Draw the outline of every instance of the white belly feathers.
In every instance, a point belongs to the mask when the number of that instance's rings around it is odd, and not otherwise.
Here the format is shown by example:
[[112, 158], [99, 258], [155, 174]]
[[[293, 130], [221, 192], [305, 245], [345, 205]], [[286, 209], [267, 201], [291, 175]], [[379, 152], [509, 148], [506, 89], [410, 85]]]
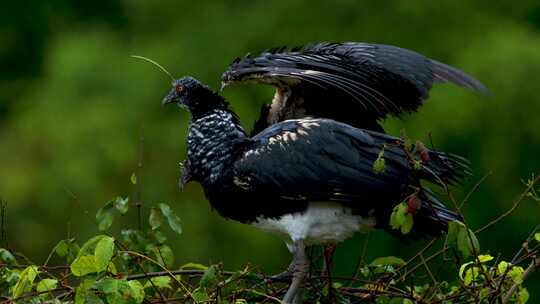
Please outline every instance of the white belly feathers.
[[310, 202], [307, 210], [303, 212], [288, 214], [275, 219], [259, 217], [252, 225], [266, 232], [276, 234], [284, 239], [288, 245], [293, 242], [303, 239], [307, 245], [334, 243], [340, 242], [350, 237], [356, 232], [366, 232], [374, 228], [376, 222], [374, 217], [364, 218], [358, 215], [353, 215], [350, 209], [338, 203], [330, 202]]

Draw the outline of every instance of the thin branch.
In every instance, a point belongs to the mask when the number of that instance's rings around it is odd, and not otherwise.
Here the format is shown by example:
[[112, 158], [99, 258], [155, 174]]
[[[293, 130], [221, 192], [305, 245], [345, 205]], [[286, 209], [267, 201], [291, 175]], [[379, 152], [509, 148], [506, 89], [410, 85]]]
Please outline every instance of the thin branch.
[[513, 206], [508, 210], [493, 220], [491, 221], [481, 228], [475, 231], [476, 235], [482, 232], [500, 221], [512, 213], [520, 204], [527, 196], [527, 195], [535, 185], [540, 179], [540, 175], [533, 180], [514, 202]]

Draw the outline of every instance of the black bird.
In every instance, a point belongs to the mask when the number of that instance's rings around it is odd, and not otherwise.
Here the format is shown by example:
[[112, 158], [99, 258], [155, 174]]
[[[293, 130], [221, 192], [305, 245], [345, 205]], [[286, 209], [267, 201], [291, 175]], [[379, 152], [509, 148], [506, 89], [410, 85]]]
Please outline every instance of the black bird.
[[255, 124], [252, 134], [256, 134], [273, 123], [294, 118], [303, 118], [307, 116], [329, 118], [346, 123], [359, 128], [383, 132], [382, 128], [377, 122], [389, 115], [399, 116], [404, 113], [414, 112], [423, 104], [433, 84], [450, 82], [469, 89], [487, 93], [487, 88], [476, 80], [457, 69], [409, 50], [393, 46], [363, 43], [320, 43], [288, 49], [280, 48], [269, 50], [254, 58], [249, 55], [235, 60], [222, 75], [222, 89], [232, 84], [247, 82], [268, 84], [277, 87], [271, 106], [263, 106], [259, 120]]
[[[347, 43], [343, 44], [318, 44], [299, 49], [271, 51], [253, 59], [249, 57], [235, 61], [223, 77], [224, 86], [235, 82], [250, 81], [268, 83], [278, 87], [271, 107], [264, 107], [253, 134], [247, 134], [225, 100], [207, 86], [190, 77], [175, 80], [171, 90], [162, 103], [175, 103], [192, 113], [188, 136], [188, 155], [180, 182], [182, 188], [186, 182], [195, 181], [201, 184], [212, 207], [221, 215], [281, 236], [294, 256], [289, 270], [294, 274], [292, 283], [284, 298], [286, 303], [301, 302], [300, 288], [306, 272], [305, 245], [338, 243], [356, 232], [379, 228], [397, 234], [389, 226], [390, 213], [399, 202], [414, 196], [418, 204], [414, 209], [414, 226], [406, 238], [438, 235], [446, 230], [448, 221], [460, 220], [459, 216], [448, 210], [421, 181], [425, 181], [441, 186], [455, 184], [470, 173], [465, 158], [416, 146], [422, 154], [422, 162], [418, 162], [402, 139], [384, 134], [377, 122], [388, 114], [398, 115], [402, 113], [415, 111], [426, 97], [433, 82], [451, 81], [469, 88], [485, 91], [485, 87], [460, 71], [407, 50], [389, 46]], [[379, 172], [372, 168], [384, 150], [385, 169]]]

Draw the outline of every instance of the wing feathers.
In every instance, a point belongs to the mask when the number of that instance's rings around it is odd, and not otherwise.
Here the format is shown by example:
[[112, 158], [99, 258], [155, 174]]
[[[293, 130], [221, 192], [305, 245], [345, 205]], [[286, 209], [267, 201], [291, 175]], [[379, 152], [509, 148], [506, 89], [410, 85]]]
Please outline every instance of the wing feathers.
[[[316, 117], [336, 119], [342, 113], [326, 111], [325, 106], [342, 107], [342, 112], [355, 111], [357, 120], [375, 120], [383, 118], [389, 114], [398, 116], [404, 113], [416, 111], [427, 97], [433, 83], [452, 83], [469, 89], [487, 93], [487, 88], [477, 80], [457, 69], [409, 50], [392, 46], [362, 43], [320, 43], [290, 49], [279, 48], [264, 52], [255, 58], [248, 56], [234, 61], [223, 75], [222, 79], [225, 86], [233, 83], [244, 82], [266, 83], [293, 91], [298, 90], [297, 98], [305, 99], [302, 105], [306, 110], [300, 112]], [[278, 115], [282, 120], [300, 117], [288, 117], [285, 112], [294, 113], [283, 108], [283, 115]], [[345, 121], [340, 117], [343, 122], [358, 126], [354, 121]], [[354, 104], [361, 104], [360, 108]]]

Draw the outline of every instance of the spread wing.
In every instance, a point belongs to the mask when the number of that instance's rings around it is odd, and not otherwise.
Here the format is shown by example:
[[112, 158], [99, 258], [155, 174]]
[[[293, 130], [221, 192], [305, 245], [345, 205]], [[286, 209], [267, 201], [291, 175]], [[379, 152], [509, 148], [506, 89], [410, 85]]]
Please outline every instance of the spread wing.
[[308, 116], [333, 119], [361, 128], [382, 131], [376, 122], [388, 115], [398, 116], [403, 113], [416, 111], [427, 97], [433, 83], [452, 83], [476, 91], [487, 92], [487, 88], [477, 80], [457, 69], [409, 50], [392, 46], [351, 42], [347, 43], [320, 43], [292, 49], [276, 49], [265, 52], [256, 57], [248, 56], [236, 59], [222, 75], [222, 88], [234, 83], [249, 82], [270, 84], [277, 88], [272, 105], [263, 109], [256, 127], [257, 132], [274, 123], [288, 119], [303, 118]]
[[[395, 204], [402, 193], [411, 192], [406, 188], [411, 185], [418, 186], [421, 179], [436, 183], [456, 183], [468, 173], [466, 161], [458, 156], [427, 150], [429, 160], [424, 161], [421, 168], [414, 169], [411, 165], [411, 158], [402, 146], [402, 139], [375, 132], [364, 131], [336, 121], [325, 119], [301, 119], [281, 122], [270, 127], [252, 138], [254, 144], [235, 162], [235, 184], [247, 191], [258, 193], [266, 193], [286, 198], [311, 201], [316, 200], [330, 200], [346, 202], [356, 202], [371, 199], [374, 204], [386, 199]], [[373, 165], [384, 146], [385, 171], [378, 173], [374, 171]]]

